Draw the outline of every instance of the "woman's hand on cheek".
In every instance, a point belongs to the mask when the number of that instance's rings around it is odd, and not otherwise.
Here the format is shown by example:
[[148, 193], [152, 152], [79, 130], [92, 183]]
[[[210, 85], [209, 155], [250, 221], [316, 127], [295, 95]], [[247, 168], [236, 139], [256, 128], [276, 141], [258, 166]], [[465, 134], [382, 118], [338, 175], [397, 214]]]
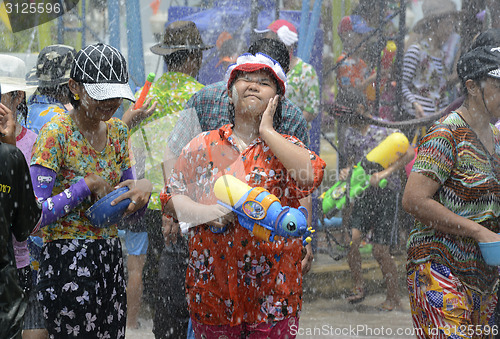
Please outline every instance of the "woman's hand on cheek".
[[263, 134], [263, 132], [274, 130], [273, 124], [273, 120], [277, 107], [279, 100], [279, 96], [275, 94], [274, 98], [271, 98], [262, 116], [260, 125], [259, 130], [260, 134]]

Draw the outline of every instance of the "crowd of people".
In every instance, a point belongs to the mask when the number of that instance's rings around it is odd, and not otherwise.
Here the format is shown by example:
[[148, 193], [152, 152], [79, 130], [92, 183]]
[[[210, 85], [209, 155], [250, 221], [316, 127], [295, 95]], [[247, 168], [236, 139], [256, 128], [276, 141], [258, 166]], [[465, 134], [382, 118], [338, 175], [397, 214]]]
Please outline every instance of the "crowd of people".
[[[247, 338], [251, 337], [294, 338], [293, 325], [299, 324], [302, 305], [302, 279], [312, 266], [313, 248], [301, 238], [276, 236], [273, 242], [239, 225], [241, 217], [251, 217], [273, 202], [252, 200], [244, 209], [244, 216], [218, 203], [213, 184], [224, 175], [231, 175], [252, 187], [270, 192], [283, 206], [307, 209], [309, 226], [313, 223], [311, 194], [321, 186], [326, 163], [308, 147], [310, 122], [321, 114], [320, 84], [315, 68], [295, 55], [299, 38], [297, 27], [285, 19], [272, 21], [246, 49], [226, 31], [217, 42], [224, 80], [206, 85], [196, 80], [203, 62], [203, 52], [215, 47], [205, 43], [194, 21], [177, 21], [167, 24], [161, 41], [150, 49], [163, 60], [168, 70], [156, 79], [139, 108], [134, 104], [142, 90], [132, 93], [125, 59], [118, 49], [103, 43], [90, 44], [79, 51], [65, 44], [43, 47], [31, 71], [20, 58], [0, 54], [0, 152], [6, 164], [0, 170], [0, 338], [124, 338], [126, 330], [140, 328], [139, 313], [142, 299], [151, 306], [155, 338]], [[465, 48], [454, 24], [461, 18], [453, 0], [423, 1], [423, 18], [415, 24], [405, 48], [401, 79], [405, 113], [414, 119], [436, 116], [436, 120], [387, 166], [373, 168], [366, 194], [349, 202], [342, 212], [343, 225], [350, 230], [347, 260], [353, 283], [352, 293], [346, 296], [346, 303], [362, 303], [366, 295], [361, 269], [360, 243], [368, 236], [386, 283], [387, 295], [377, 310], [389, 312], [401, 306], [398, 271], [390, 248], [398, 241], [400, 204], [414, 219], [407, 242], [407, 285], [414, 328], [423, 328], [422, 338], [431, 338], [437, 330], [440, 338], [471, 338], [469, 326], [492, 327], [500, 316], [498, 302], [498, 267], [486, 265], [479, 248], [481, 242], [500, 241], [500, 133], [494, 123], [500, 119], [500, 35], [494, 24], [495, 2], [482, 14], [492, 26]], [[349, 180], [356, 165], [388, 137], [401, 131], [378, 126], [376, 122], [396, 119], [394, 61], [378, 65], [372, 51], [360, 48], [374, 31], [373, 20], [358, 9], [340, 20], [337, 31], [343, 47], [335, 72], [337, 95], [335, 104], [338, 121], [340, 180]], [[125, 193], [113, 199], [112, 206], [126, 203], [118, 223], [95, 224], [86, 213], [98, 200], [125, 187]], [[380, 107], [374, 107], [374, 84], [380, 80]], [[114, 117], [124, 98], [131, 103], [121, 118]], [[392, 53], [393, 37], [387, 37], [385, 54]], [[122, 241], [127, 251], [126, 266], [122, 253]], [[402, 176], [405, 166], [412, 172]]]

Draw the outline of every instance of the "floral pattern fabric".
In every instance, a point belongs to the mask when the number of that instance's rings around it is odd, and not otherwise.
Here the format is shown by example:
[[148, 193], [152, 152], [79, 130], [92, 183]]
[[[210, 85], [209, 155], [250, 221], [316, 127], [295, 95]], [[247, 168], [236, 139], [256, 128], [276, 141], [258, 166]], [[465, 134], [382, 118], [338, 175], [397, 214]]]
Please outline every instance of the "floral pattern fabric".
[[28, 115], [26, 121], [26, 127], [31, 130], [37, 134], [39, 133], [44, 124], [48, 122], [53, 116], [61, 114], [65, 114], [67, 111], [63, 104], [58, 101], [58, 100], [45, 95], [32, 95], [27, 101], [28, 111]]
[[[277, 236], [274, 242], [262, 241], [236, 222], [223, 233], [214, 234], [205, 224], [191, 229], [189, 244], [190, 254], [186, 282], [188, 299], [191, 315], [196, 321], [208, 325], [238, 325], [242, 323], [258, 323], [266, 321], [279, 321], [289, 316], [297, 316], [301, 306], [302, 287], [301, 260], [302, 239], [298, 238], [285, 239]], [[201, 204], [213, 204], [217, 201], [213, 191], [214, 182], [223, 174], [230, 174], [252, 186], [259, 186], [268, 190], [279, 198], [283, 206], [299, 207], [299, 199], [310, 194], [321, 182], [325, 163], [310, 150], [310, 157], [315, 176], [314, 184], [309, 187], [298, 187], [284, 167], [261, 138], [256, 138], [241, 154], [232, 135], [231, 125], [226, 125], [219, 129], [202, 133], [185, 147], [176, 164], [167, 189], [172, 194], [184, 194]], [[306, 147], [296, 137], [286, 136], [287, 140], [302, 147]], [[162, 192], [162, 204], [167, 203], [171, 196]]]
[[160, 210], [161, 206], [159, 195], [165, 184], [162, 172], [161, 164], [163, 160], [164, 151], [167, 144], [167, 138], [175, 125], [179, 118], [179, 113], [183, 110], [185, 105], [192, 95], [205, 86], [190, 76], [183, 73], [173, 72], [168, 72], [163, 74], [160, 78], [153, 83], [148, 94], [148, 98], [153, 96], [153, 100], [158, 102], [157, 107], [154, 113], [131, 131], [131, 142], [134, 158], [139, 173], [144, 172], [144, 176], [153, 183], [153, 190], [148, 207], [149, 209]]
[[319, 111], [320, 101], [319, 80], [315, 70], [312, 65], [305, 62], [299, 58], [298, 62], [290, 71], [287, 76], [287, 86], [286, 97], [295, 104], [303, 111], [305, 111], [314, 116], [318, 115]]
[[337, 63], [343, 61], [341, 65], [337, 69], [337, 82], [339, 89], [345, 87], [355, 87], [360, 85], [364, 80], [370, 76], [371, 71], [365, 62], [365, 61], [360, 58], [350, 57], [346, 58], [347, 55], [344, 51], [337, 59]]
[[[104, 179], [113, 187], [119, 183], [123, 171], [130, 169], [130, 162], [128, 150], [128, 127], [118, 119], [113, 118], [106, 122], [107, 128], [107, 143], [103, 151], [97, 152], [81, 133], [69, 114], [56, 116], [42, 129], [34, 146], [31, 165], [39, 165], [52, 170], [57, 174], [53, 190], [53, 196], [61, 193], [80, 180], [90, 173], [95, 173]], [[70, 211], [63, 217], [43, 228], [44, 242], [60, 239], [103, 239], [117, 236], [117, 229], [115, 225], [108, 228], [95, 228], [85, 216], [85, 212], [96, 200], [88, 197], [79, 205]]]

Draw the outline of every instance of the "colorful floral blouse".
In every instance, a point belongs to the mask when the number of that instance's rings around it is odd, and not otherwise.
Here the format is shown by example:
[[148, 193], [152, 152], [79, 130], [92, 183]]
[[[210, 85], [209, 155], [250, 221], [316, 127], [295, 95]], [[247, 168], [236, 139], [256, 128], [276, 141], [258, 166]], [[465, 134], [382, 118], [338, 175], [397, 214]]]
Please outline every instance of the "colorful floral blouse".
[[60, 114], [65, 114], [67, 110], [64, 105], [57, 100], [46, 95], [32, 95], [27, 101], [28, 111], [28, 115], [26, 121], [26, 127], [31, 130], [38, 134], [42, 127], [54, 116]]
[[[53, 195], [57, 195], [89, 174], [94, 173], [105, 179], [113, 188], [120, 182], [122, 172], [130, 168], [130, 163], [128, 149], [128, 128], [120, 119], [113, 118], [106, 122], [107, 126], [108, 140], [106, 147], [102, 152], [97, 152], [80, 132], [72, 118], [68, 114], [55, 116], [47, 123], [41, 131], [33, 148], [33, 153], [31, 165], [39, 165], [52, 170], [57, 174], [53, 190]], [[89, 196], [79, 205], [70, 211], [63, 217], [43, 228], [44, 242], [62, 239], [103, 239], [117, 236], [116, 225], [108, 228], [94, 228], [83, 213], [95, 202]]]
[[316, 116], [319, 112], [320, 101], [319, 80], [314, 67], [300, 59], [291, 71], [287, 74], [287, 86], [286, 97], [295, 104], [303, 111], [305, 111], [314, 116]]
[[346, 60], [345, 58], [347, 54], [344, 51], [337, 59], [337, 63], [345, 59], [340, 65], [337, 69], [337, 81], [339, 88], [346, 87], [355, 87], [360, 85], [364, 80], [370, 76], [371, 71], [365, 62], [361, 58], [349, 57]]
[[[191, 314], [197, 321], [210, 325], [237, 325], [243, 323], [257, 323], [265, 321], [281, 320], [290, 315], [296, 316], [301, 307], [302, 286], [301, 263], [302, 238], [285, 239], [277, 236], [274, 242], [263, 241], [255, 237], [236, 222], [223, 233], [215, 234], [205, 224], [191, 229], [189, 242], [190, 254], [186, 282], [189, 306]], [[283, 206], [299, 207], [299, 198], [307, 196], [321, 183], [325, 164], [317, 155], [310, 151], [310, 157], [315, 176], [314, 184], [309, 187], [298, 187], [279, 160], [274, 155], [262, 139], [257, 138], [240, 154], [232, 135], [231, 125], [226, 125], [219, 129], [202, 133], [184, 148], [177, 162], [168, 188], [172, 194], [185, 194], [197, 202], [205, 204], [216, 204], [216, 198], [213, 193], [214, 182], [223, 174], [231, 174], [253, 187], [258, 186], [264, 187], [279, 198]], [[296, 137], [284, 136], [292, 143], [305, 147]], [[167, 203], [171, 196], [162, 192], [162, 204]]]
[[[489, 155], [475, 134], [457, 113], [453, 112], [434, 125], [422, 140], [418, 148], [418, 155], [411, 171], [422, 174], [439, 183], [441, 186], [434, 198], [447, 208], [456, 214], [477, 222], [495, 232], [500, 232], [498, 221], [500, 214], [500, 133], [492, 124], [491, 126], [495, 139], [495, 154]], [[490, 291], [498, 279], [498, 268], [487, 265], [482, 257], [477, 241], [472, 238], [443, 233], [417, 221], [408, 239], [408, 268], [425, 262], [434, 261], [445, 265], [469, 287], [477, 291]]]

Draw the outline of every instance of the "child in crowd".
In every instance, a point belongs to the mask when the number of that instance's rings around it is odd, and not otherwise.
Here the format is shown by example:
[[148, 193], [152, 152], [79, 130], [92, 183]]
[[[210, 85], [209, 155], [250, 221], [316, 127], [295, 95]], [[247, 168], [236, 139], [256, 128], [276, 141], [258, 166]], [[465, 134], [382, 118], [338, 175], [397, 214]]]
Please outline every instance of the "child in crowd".
[[[222, 335], [233, 337], [242, 335], [247, 337], [259, 332], [267, 337], [294, 337], [290, 331], [293, 324], [297, 324], [301, 305], [302, 285], [301, 262], [302, 238], [277, 238], [273, 242], [261, 240], [239, 225], [230, 211], [217, 204], [213, 191], [214, 182], [223, 174], [231, 174], [252, 186], [261, 186], [275, 194], [284, 206], [299, 207], [299, 199], [307, 196], [321, 183], [325, 163], [295, 137], [279, 134], [275, 129], [281, 122], [280, 102], [285, 94], [286, 76], [280, 65], [263, 53], [241, 55], [226, 73], [232, 123], [215, 130], [200, 134], [185, 147], [176, 163], [168, 185], [162, 195], [163, 211], [181, 221], [196, 223], [190, 234], [189, 247], [190, 255], [186, 281], [190, 312], [196, 338], [218, 338]], [[257, 275], [245, 270], [244, 262], [255, 262]], [[227, 229], [220, 233], [214, 233], [209, 226], [221, 227], [226, 225]]]
[[[362, 196], [351, 202], [345, 217], [352, 230], [352, 240], [348, 255], [348, 260], [354, 285], [353, 292], [347, 299], [349, 303], [357, 303], [363, 301], [365, 297], [364, 284], [361, 269], [361, 258], [359, 248], [361, 242], [367, 232], [372, 231], [373, 255], [379, 264], [386, 282], [387, 293], [386, 300], [377, 308], [382, 311], [391, 311], [400, 305], [400, 298], [398, 294], [398, 283], [397, 268], [389, 250], [390, 245], [397, 239], [397, 217], [401, 184], [396, 172], [414, 158], [414, 150], [410, 146], [405, 154], [401, 154], [398, 160], [383, 170], [371, 173], [370, 183], [372, 187]], [[370, 125], [367, 119], [369, 115], [365, 97], [360, 91], [353, 88], [341, 90], [337, 97], [337, 104], [342, 105], [349, 125], [346, 131], [342, 152], [346, 157], [346, 166], [341, 171], [340, 180], [346, 180], [353, 166], [362, 160], [370, 151], [381, 143], [384, 139], [398, 130]], [[386, 188], [379, 188], [378, 184], [383, 179], [388, 179], [388, 184]]]
[[367, 33], [371, 32], [374, 28], [368, 26], [364, 19], [358, 15], [350, 15], [342, 18], [337, 31], [343, 46], [343, 51], [337, 60], [337, 63], [341, 63], [337, 69], [336, 75], [339, 90], [348, 87], [353, 87], [360, 91], [364, 92], [368, 86], [375, 80], [376, 75], [363, 59], [362, 52], [364, 48], [357, 48], [364, 39]]

